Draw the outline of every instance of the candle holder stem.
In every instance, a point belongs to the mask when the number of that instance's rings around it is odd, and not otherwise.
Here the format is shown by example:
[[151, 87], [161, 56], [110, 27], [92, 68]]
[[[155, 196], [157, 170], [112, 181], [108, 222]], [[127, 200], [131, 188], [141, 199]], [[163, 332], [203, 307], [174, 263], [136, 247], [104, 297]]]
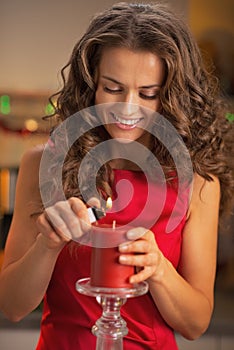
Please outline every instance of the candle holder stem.
[[98, 337], [97, 340], [96, 346], [96, 350], [122, 350], [123, 348], [123, 342], [122, 338], [119, 338], [115, 340], [111, 339], [104, 338], [102, 337]]
[[97, 337], [96, 350], [123, 350], [123, 338], [128, 332], [127, 325], [123, 318], [121, 317], [120, 310], [122, 306], [126, 301], [126, 298], [116, 297], [102, 296], [98, 296], [96, 299], [101, 306], [103, 311], [101, 318], [97, 320], [95, 325], [92, 328], [92, 333]]

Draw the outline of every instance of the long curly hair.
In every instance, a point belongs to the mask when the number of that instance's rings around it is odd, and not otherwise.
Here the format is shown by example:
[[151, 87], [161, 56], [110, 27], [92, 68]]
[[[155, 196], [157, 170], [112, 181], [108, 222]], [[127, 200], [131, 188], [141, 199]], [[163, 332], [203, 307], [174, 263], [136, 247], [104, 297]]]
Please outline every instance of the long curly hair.
[[[226, 107], [222, 99], [218, 81], [204, 65], [200, 51], [187, 26], [181, 18], [176, 16], [167, 6], [160, 4], [140, 4], [118, 3], [93, 18], [86, 32], [74, 47], [70, 60], [61, 72], [63, 87], [59, 92], [51, 96], [50, 101], [55, 105], [55, 113], [61, 122], [78, 111], [94, 105], [96, 87], [95, 74], [101, 58], [103, 47], [124, 47], [134, 51], [143, 50], [156, 54], [164, 61], [166, 72], [166, 77], [160, 92], [160, 98], [163, 116], [171, 122], [181, 136], [189, 152], [192, 161], [193, 171], [208, 181], [212, 181], [212, 175], [218, 176], [221, 186], [221, 212], [225, 211], [232, 197], [234, 185], [230, 154], [233, 150], [233, 125], [225, 119]], [[105, 130], [98, 127], [86, 133], [75, 142], [68, 153], [64, 164], [63, 179], [65, 193], [69, 195], [81, 196], [77, 180], [77, 173], [82, 159], [93, 147], [109, 137]], [[155, 139], [152, 152], [156, 155], [163, 167], [166, 174], [170, 174], [175, 168], [170, 156], [164, 146]], [[107, 196], [111, 194], [111, 167], [107, 164], [103, 164], [98, 173], [97, 183], [102, 193]]]

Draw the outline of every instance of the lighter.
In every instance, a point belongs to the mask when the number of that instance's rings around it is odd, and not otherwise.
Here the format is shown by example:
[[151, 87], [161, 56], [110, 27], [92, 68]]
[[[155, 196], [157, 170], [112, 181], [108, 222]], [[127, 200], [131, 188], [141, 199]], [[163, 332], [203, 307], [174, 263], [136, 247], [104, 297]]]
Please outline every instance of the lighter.
[[103, 210], [105, 209], [95, 207], [92, 207], [88, 208], [88, 214], [90, 221], [90, 223], [93, 223], [97, 221], [106, 215], [105, 211]]

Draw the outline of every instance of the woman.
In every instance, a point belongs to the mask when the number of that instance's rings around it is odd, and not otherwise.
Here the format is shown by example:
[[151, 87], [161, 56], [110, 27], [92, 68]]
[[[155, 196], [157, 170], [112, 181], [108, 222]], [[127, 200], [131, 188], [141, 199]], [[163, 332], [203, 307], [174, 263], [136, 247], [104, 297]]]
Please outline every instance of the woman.
[[[217, 235], [219, 213], [226, 211], [233, 192], [233, 180], [227, 156], [231, 149], [228, 140], [230, 125], [225, 119], [225, 110], [220, 100], [216, 81], [205, 69], [198, 49], [185, 25], [164, 5], [131, 4], [120, 3], [96, 16], [84, 35], [74, 48], [70, 61], [62, 71], [64, 86], [57, 95], [56, 114], [62, 123], [78, 111], [96, 105], [97, 115], [103, 119], [95, 128], [86, 130], [67, 152], [62, 175], [62, 186], [67, 200], [60, 200], [58, 193], [53, 187], [53, 198], [46, 209], [41, 197], [39, 173], [44, 147], [38, 147], [27, 153], [22, 160], [18, 181], [14, 215], [6, 246], [4, 263], [1, 274], [0, 306], [2, 311], [13, 321], [18, 321], [33, 310], [45, 298], [40, 337], [37, 349], [87, 349], [87, 344], [94, 349], [96, 340], [89, 330], [100, 315], [100, 308], [95, 299], [76, 293], [75, 282], [80, 278], [90, 276], [90, 247], [72, 242], [71, 238], [75, 236], [82, 240], [85, 224], [90, 227], [82, 185], [77, 176], [83, 158], [94, 148], [103, 142], [120, 139], [118, 147], [128, 150], [131, 144], [137, 143], [156, 157], [166, 180], [165, 205], [153, 224], [142, 231], [142, 226], [128, 232], [129, 243], [120, 245], [120, 263], [136, 266], [138, 272], [130, 277], [130, 283], [149, 282], [149, 291], [146, 295], [129, 300], [122, 308], [123, 316], [128, 323], [129, 333], [124, 339], [124, 349], [177, 349], [173, 329], [188, 339], [195, 339], [205, 332], [209, 324], [213, 308], [213, 297], [216, 263]], [[101, 201], [109, 196], [116, 197], [116, 184], [123, 179], [131, 182], [134, 192], [131, 202], [123, 210], [101, 219], [103, 223], [114, 220], [123, 225], [132, 221], [141, 211], [147, 199], [144, 195], [148, 182], [158, 186], [156, 167], [147, 158], [150, 177], [150, 181], [135, 159], [118, 155], [102, 163], [97, 175], [97, 187]], [[163, 116], [183, 140], [191, 160], [193, 176], [192, 191], [183, 193], [182, 208], [178, 222], [168, 234], [166, 229], [174, 209], [177, 197], [179, 170], [165, 142], [161, 142], [147, 126], [152, 122], [151, 112]], [[48, 143], [55, 153], [60, 143], [55, 133]], [[156, 217], [158, 203], [153, 196], [149, 214]], [[101, 206], [98, 198], [91, 198], [89, 205]], [[107, 103], [115, 106], [116, 110], [101, 108]], [[184, 167], [185, 179], [189, 172]], [[150, 117], [146, 117], [145, 110], [149, 111]], [[86, 169], [85, 177], [91, 175]]]

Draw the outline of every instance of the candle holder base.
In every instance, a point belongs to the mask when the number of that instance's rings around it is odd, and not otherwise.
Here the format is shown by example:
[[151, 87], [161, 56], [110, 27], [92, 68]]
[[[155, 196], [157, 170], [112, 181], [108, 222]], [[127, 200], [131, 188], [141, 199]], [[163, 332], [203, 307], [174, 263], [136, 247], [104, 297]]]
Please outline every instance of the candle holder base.
[[121, 317], [120, 310], [128, 298], [136, 297], [145, 294], [148, 290], [148, 286], [147, 282], [143, 282], [133, 285], [132, 288], [111, 288], [95, 287], [90, 284], [90, 278], [84, 278], [76, 282], [76, 290], [80, 293], [89, 296], [96, 297], [97, 302], [102, 306], [102, 316], [97, 320], [95, 325], [92, 328], [92, 333], [97, 337], [96, 350], [123, 350], [123, 337], [129, 332], [125, 320]]

